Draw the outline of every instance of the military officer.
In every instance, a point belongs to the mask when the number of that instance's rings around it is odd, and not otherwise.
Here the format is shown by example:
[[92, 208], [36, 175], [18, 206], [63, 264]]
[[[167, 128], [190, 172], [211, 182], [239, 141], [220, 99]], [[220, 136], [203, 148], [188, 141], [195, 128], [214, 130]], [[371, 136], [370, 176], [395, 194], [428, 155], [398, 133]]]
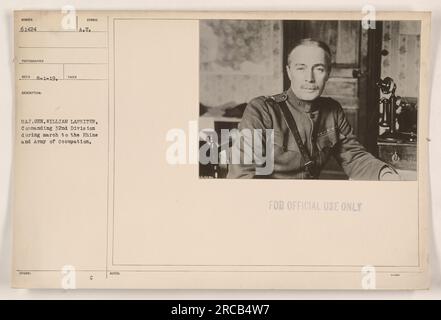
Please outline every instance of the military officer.
[[[318, 178], [321, 170], [331, 155], [336, 159], [350, 179], [359, 180], [400, 180], [399, 176], [394, 168], [373, 156], [358, 142], [340, 104], [335, 99], [320, 97], [331, 72], [331, 52], [328, 46], [323, 42], [310, 39], [303, 39], [294, 46], [289, 55], [286, 70], [291, 84], [288, 90], [280, 94], [268, 97], [262, 96], [251, 100], [244, 111], [243, 117], [239, 125], [239, 130], [248, 129], [258, 129], [262, 130], [273, 129], [274, 143], [274, 162], [272, 174], [265, 176], [256, 175], [256, 164], [230, 164], [227, 178], [268, 178], [311, 179]], [[239, 151], [244, 152], [242, 145]]]

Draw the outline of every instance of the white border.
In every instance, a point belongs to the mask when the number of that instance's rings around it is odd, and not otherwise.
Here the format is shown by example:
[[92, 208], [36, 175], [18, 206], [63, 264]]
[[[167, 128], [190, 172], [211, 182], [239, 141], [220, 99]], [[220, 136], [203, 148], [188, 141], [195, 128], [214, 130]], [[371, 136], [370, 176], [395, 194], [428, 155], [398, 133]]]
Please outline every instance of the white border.
[[441, 198], [435, 196], [441, 194], [441, 168], [434, 166], [441, 157], [441, 126], [437, 125], [441, 119], [441, 108], [436, 102], [441, 100], [441, 92], [431, 88], [440, 88], [441, 82], [440, 51], [441, 3], [437, 1], [421, 0], [417, 2], [410, 0], [403, 0], [398, 4], [376, 0], [368, 1], [379, 11], [405, 11], [409, 10], [432, 11], [431, 59], [430, 63], [432, 72], [430, 76], [432, 83], [430, 90], [430, 157], [431, 215], [429, 221], [431, 228], [429, 238], [432, 278], [430, 291], [389, 291], [385, 292], [373, 291], [261, 291], [172, 290], [163, 290], [159, 292], [152, 290], [80, 290], [76, 291], [48, 290], [26, 290], [10, 288], [11, 268], [11, 227], [10, 204], [12, 148], [13, 108], [13, 32], [13, 10], [36, 9], [44, 9], [61, 10], [62, 5], [73, 5], [79, 10], [136, 10], [220, 10], [275, 11], [314, 10], [321, 11], [328, 10], [359, 11], [367, 2], [358, 0], [334, 1], [318, 0], [300, 5], [288, 0], [273, 0], [270, 5], [264, 0], [247, 0], [239, 2], [230, 0], [194, 1], [164, 0], [159, 4], [152, 0], [133, 0], [129, 2], [121, 0], [78, 0], [74, 1], [44, 0], [37, 2], [30, 0], [0, 1], [0, 43], [9, 45], [0, 45], [0, 69], [4, 72], [0, 78], [0, 131], [0, 152], [2, 160], [0, 166], [0, 299], [98, 299], [102, 298], [145, 299], [306, 299], [407, 299], [411, 298], [422, 299], [441, 299], [441, 203]]

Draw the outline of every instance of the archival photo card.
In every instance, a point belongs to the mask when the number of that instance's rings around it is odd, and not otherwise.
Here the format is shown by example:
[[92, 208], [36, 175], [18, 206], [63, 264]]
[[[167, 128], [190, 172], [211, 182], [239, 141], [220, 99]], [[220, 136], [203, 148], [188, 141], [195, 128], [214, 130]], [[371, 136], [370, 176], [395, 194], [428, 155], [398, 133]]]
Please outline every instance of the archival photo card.
[[430, 12], [222, 12], [74, 11], [15, 11], [15, 113], [12, 287], [21, 288], [263, 289], [424, 289], [430, 286], [428, 265], [429, 195], [428, 147]]

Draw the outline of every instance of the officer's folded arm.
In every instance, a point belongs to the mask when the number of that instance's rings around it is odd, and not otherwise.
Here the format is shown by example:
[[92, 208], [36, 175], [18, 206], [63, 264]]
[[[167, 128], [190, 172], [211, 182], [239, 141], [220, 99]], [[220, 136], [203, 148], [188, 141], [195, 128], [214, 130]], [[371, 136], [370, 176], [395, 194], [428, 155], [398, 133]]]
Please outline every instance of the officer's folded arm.
[[335, 158], [340, 164], [345, 172], [351, 180], [400, 180], [400, 176], [393, 167], [378, 159], [366, 150], [358, 141], [347, 119], [341, 106], [339, 104], [337, 111], [337, 126], [338, 128], [340, 141], [335, 145], [333, 152]]

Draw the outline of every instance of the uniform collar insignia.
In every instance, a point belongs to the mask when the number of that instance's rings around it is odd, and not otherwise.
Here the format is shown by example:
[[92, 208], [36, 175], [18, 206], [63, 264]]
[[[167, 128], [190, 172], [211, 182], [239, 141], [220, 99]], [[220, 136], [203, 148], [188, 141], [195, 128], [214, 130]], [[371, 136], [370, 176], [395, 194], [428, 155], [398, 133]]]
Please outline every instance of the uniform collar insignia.
[[318, 102], [319, 98], [311, 102], [302, 100], [297, 97], [291, 88], [289, 88], [285, 93], [287, 97], [287, 100], [291, 106], [292, 106], [298, 110], [304, 112], [309, 113], [317, 110], [318, 108]]

